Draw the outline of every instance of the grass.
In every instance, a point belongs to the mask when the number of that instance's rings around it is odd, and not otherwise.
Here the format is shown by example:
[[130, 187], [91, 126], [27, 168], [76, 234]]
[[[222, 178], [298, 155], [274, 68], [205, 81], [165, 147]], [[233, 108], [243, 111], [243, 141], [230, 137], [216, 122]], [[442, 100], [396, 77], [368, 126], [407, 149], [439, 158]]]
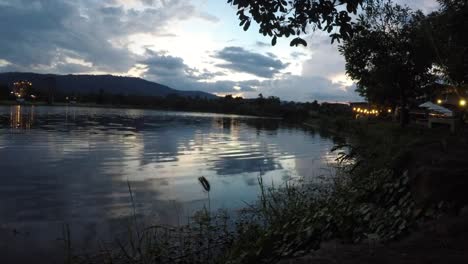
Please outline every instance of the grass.
[[288, 184], [280, 188], [266, 188], [259, 177], [261, 192], [258, 203], [244, 209], [238, 217], [231, 218], [225, 212], [211, 213], [205, 209], [197, 213], [188, 225], [179, 227], [150, 226], [142, 230], [133, 225], [129, 225], [126, 242], [117, 241], [112, 249], [106, 248], [91, 258], [76, 259], [80, 263], [274, 263], [285, 257], [298, 256], [319, 248], [322, 241], [337, 239], [350, 243], [356, 243], [364, 240], [372, 234], [382, 241], [394, 239], [411, 229], [419, 219], [426, 217], [423, 210], [415, 208], [414, 203], [409, 195], [407, 178], [394, 179], [389, 171], [374, 172], [368, 181], [353, 182], [349, 177], [342, 175], [337, 176], [327, 185], [297, 184]]

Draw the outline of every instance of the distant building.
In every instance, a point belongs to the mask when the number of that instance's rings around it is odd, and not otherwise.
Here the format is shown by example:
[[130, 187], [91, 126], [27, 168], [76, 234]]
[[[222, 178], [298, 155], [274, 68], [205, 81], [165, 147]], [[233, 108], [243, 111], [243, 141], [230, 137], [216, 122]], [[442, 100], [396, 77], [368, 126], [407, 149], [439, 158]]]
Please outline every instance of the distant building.
[[455, 107], [462, 107], [462, 108], [466, 107], [468, 96], [467, 90], [459, 87], [451, 86], [439, 86], [434, 89], [432, 98], [431, 98], [434, 103], [441, 105]]
[[31, 97], [32, 83], [28, 81], [18, 81], [13, 84], [13, 88], [11, 93], [20, 101], [24, 101], [27, 98]]
[[350, 105], [342, 103], [331, 103], [325, 102], [321, 104], [320, 108], [322, 113], [335, 114], [345, 114], [350, 113], [352, 109], [350, 106]]
[[370, 108], [370, 105], [366, 102], [350, 102], [349, 104], [352, 109], [355, 110], [359, 108], [364, 109]]

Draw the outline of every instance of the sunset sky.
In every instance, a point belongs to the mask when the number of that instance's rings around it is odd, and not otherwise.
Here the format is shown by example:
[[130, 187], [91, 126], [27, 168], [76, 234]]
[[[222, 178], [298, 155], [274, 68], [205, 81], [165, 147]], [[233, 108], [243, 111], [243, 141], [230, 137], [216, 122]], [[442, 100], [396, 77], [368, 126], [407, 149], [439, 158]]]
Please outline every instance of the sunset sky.
[[[360, 99], [354, 92], [353, 82], [346, 77], [344, 71], [344, 60], [326, 34], [315, 32], [306, 37], [309, 47], [290, 47], [288, 39], [280, 39], [275, 47], [270, 46], [270, 39], [258, 34], [258, 28], [255, 24], [246, 33], [239, 27], [235, 9], [223, 0], [0, 0], [0, 72], [15, 71], [66, 74], [72, 73], [111, 74], [140, 77], [181, 90], [199, 90], [223, 95], [230, 94], [253, 97], [260, 93], [266, 96], [278, 96], [284, 100], [308, 101], [312, 100], [344, 102]], [[435, 0], [399, 1], [427, 12], [437, 7]]]

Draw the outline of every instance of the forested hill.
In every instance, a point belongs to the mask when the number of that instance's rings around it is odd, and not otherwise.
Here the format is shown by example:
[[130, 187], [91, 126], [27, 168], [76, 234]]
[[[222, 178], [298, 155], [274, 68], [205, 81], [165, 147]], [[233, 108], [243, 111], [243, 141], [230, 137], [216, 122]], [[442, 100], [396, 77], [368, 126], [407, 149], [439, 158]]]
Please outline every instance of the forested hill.
[[140, 78], [115, 76], [111, 75], [64, 75], [44, 74], [28, 73], [11, 72], [7, 73], [0, 73], [0, 86], [10, 86], [17, 81], [28, 81], [33, 83], [33, 89], [42, 92], [46, 92], [52, 85], [56, 92], [63, 94], [74, 94], [78, 95], [91, 94], [98, 94], [102, 91], [107, 94], [122, 95], [151, 96], [166, 96], [170, 94], [176, 94], [180, 96], [189, 97], [216, 98], [214, 94], [198, 91], [185, 91], [177, 90], [161, 84], [144, 80]]

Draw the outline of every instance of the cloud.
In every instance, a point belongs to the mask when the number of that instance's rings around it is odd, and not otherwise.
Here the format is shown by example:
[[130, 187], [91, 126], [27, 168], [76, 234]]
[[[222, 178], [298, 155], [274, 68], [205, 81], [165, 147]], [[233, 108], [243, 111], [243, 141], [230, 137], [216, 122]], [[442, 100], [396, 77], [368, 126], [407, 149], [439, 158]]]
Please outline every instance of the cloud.
[[[44, 0], [0, 0], [0, 37], [0, 71], [29, 71], [65, 74], [72, 73], [108, 73], [137, 76], [183, 90], [199, 90], [216, 93], [230, 93], [257, 96], [260, 91], [266, 95], [279, 96], [288, 100], [328, 100], [341, 99], [346, 96], [353, 96], [351, 84], [334, 81], [335, 76], [342, 76], [344, 72], [344, 60], [329, 42], [329, 37], [313, 36], [306, 50], [296, 51], [288, 46], [272, 46], [267, 42], [258, 41], [250, 35], [236, 35], [225, 29], [221, 34], [207, 31], [206, 25], [213, 25], [213, 29], [231, 25], [237, 29], [238, 20], [233, 13], [233, 20], [220, 21], [206, 10], [213, 13], [213, 9], [201, 10], [193, 1], [181, 0]], [[180, 40], [186, 37], [197, 38], [199, 33], [204, 41], [191, 43]], [[175, 45], [168, 47], [168, 36]], [[166, 52], [154, 51], [161, 49], [170, 50]], [[236, 46], [228, 40], [235, 40]], [[207, 22], [199, 25], [200, 20]], [[288, 74], [289, 70], [297, 75]], [[244, 48], [249, 45], [252, 50]]]
[[144, 67], [143, 77], [150, 80], [165, 84], [176, 89], [185, 90], [199, 90], [214, 93], [229, 93], [250, 92], [255, 90], [252, 86], [259, 83], [259, 81], [240, 82], [230, 81], [219, 81], [213, 82], [208, 80], [221, 76], [224, 76], [226, 73], [218, 71], [212, 72], [205, 69], [200, 69], [189, 67], [182, 58], [164, 54], [164, 52], [156, 52], [151, 50], [147, 50], [145, 59], [138, 62]]
[[291, 53], [290, 56], [295, 59], [297, 59], [304, 56], [308, 56], [307, 55], [306, 53], [294, 51], [294, 52]]
[[149, 57], [144, 60], [140, 61], [140, 63], [148, 66], [147, 74], [163, 77], [169, 76], [173, 76], [178, 77], [187, 75], [190, 69], [186, 64], [185, 66], [183, 59], [178, 57], [174, 57], [169, 55], [161, 55], [153, 51], [147, 51]]
[[248, 73], [259, 77], [268, 78], [272, 78], [276, 74], [277, 74], [288, 66], [288, 63], [283, 63], [281, 60], [272, 58], [268, 56], [246, 50], [241, 47], [226, 47], [216, 53], [214, 57], [228, 62], [226, 63], [217, 64], [218, 67], [229, 69], [238, 72]]
[[216, 23], [220, 21], [221, 20], [217, 17], [211, 14], [204, 12], [200, 12], [198, 15], [198, 17], [208, 21]]
[[[9, 61], [18, 69], [27, 69], [41, 72], [48, 71], [59, 73], [70, 73], [60, 71], [73, 69], [73, 64], [68, 67], [63, 66], [67, 57], [78, 58], [91, 63], [94, 71], [117, 73], [127, 72], [139, 58], [128, 49], [128, 35], [141, 33], [162, 34], [168, 34], [166, 28], [174, 22], [200, 16], [200, 12], [188, 1], [179, 0], [167, 1], [143, 1], [145, 8], [140, 9], [126, 8], [114, 0], [102, 1], [76, 0], [38, 0], [32, 2], [28, 0], [4, 0], [0, 9], [0, 21], [4, 22], [7, 26], [0, 27], [0, 35], [5, 37], [5, 41], [0, 42], [0, 59]], [[202, 14], [203, 19], [216, 20], [207, 14]], [[79, 71], [83, 67], [74, 67]]]
[[414, 10], [421, 10], [426, 13], [429, 13], [436, 10], [439, 6], [439, 5], [436, 0], [414, 0], [410, 1], [398, 0], [396, 2], [401, 5], [405, 5], [409, 7]]
[[310, 45], [308, 47], [310, 55], [308, 59], [303, 63], [303, 67], [302, 74], [308, 76], [322, 76], [327, 78], [331, 78], [334, 76], [342, 74], [345, 72], [345, 60], [343, 56], [339, 53], [337, 44], [331, 44], [329, 36], [325, 34], [317, 33], [313, 33], [315, 34], [308, 39]]
[[271, 47], [271, 44], [264, 42], [260, 41], [256, 41], [255, 45], [258, 47], [264, 48], [265, 47]]
[[140, 0], [143, 4], [148, 5], [154, 5], [156, 2], [156, 0]]
[[251, 96], [256, 96], [256, 94], [261, 93], [265, 96], [272, 96], [270, 95], [279, 96], [282, 100], [295, 101], [314, 101], [312, 100], [335, 102], [345, 102], [349, 101], [362, 100], [354, 91], [354, 85], [346, 86], [338, 83], [334, 83], [325, 77], [315, 76], [306, 77], [300, 76], [290, 75], [283, 78], [274, 80], [264, 81], [260, 83], [255, 93], [248, 94]]

